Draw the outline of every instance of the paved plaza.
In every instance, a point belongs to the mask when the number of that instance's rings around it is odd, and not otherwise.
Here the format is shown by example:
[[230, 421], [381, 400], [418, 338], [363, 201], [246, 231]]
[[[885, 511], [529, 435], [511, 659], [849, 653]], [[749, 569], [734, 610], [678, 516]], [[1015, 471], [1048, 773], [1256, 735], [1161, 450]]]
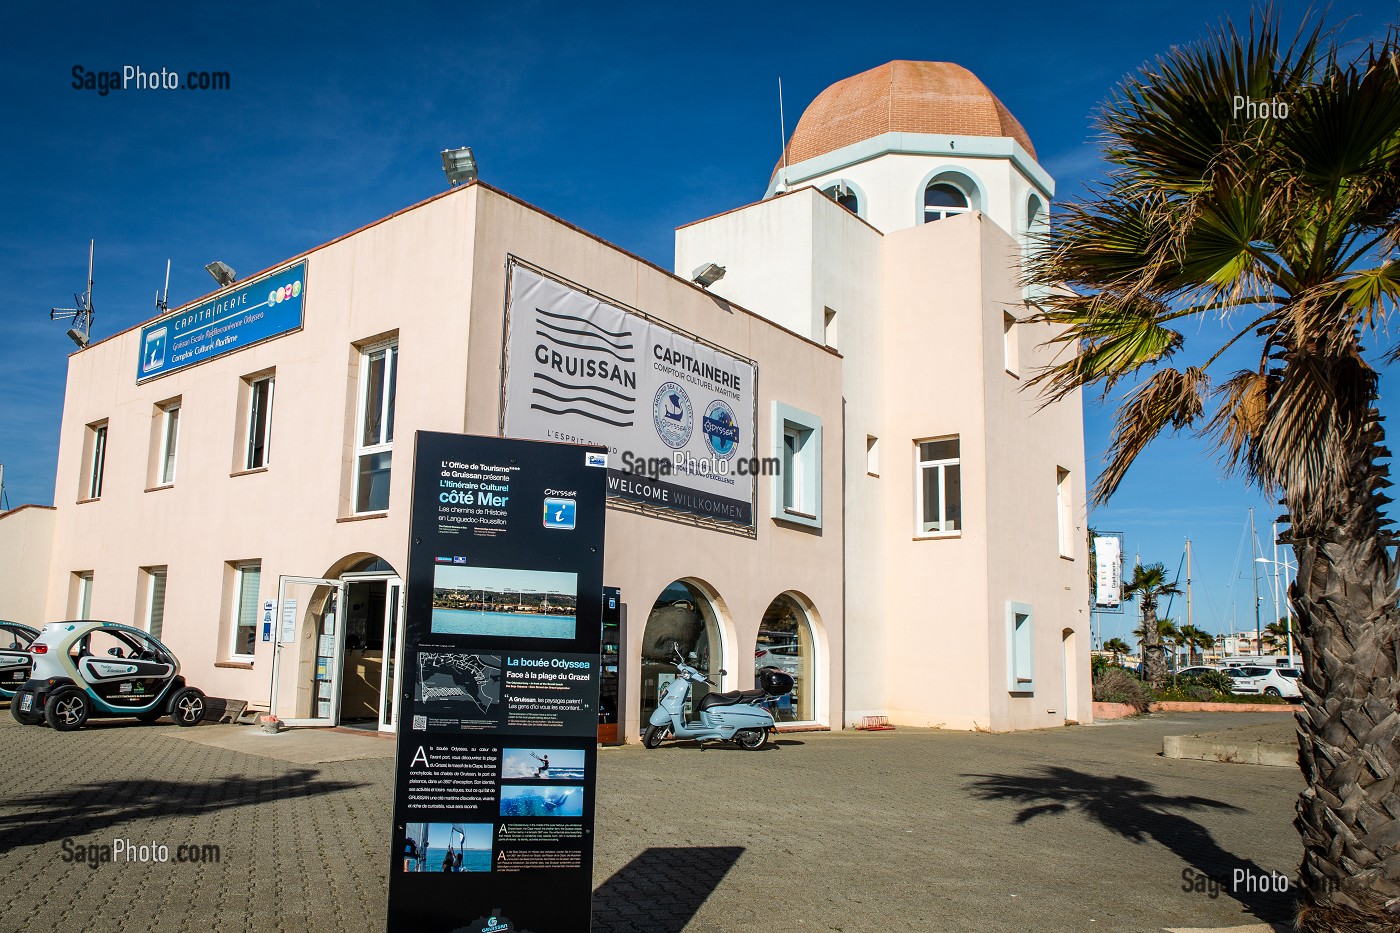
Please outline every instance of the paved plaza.
[[[1294, 769], [1163, 758], [1162, 737], [1259, 722], [1239, 714], [1161, 714], [1145, 719], [1004, 735], [912, 731], [791, 734], [763, 753], [672, 744], [654, 751], [633, 747], [601, 750], [593, 930], [597, 933], [736, 933], [775, 929], [842, 933], [1052, 931], [1268, 930], [1260, 921], [1286, 919], [1288, 896], [1183, 890], [1183, 871], [1229, 880], [1234, 869], [1294, 874], [1301, 852], [1290, 818], [1302, 777]], [[0, 752], [8, 764], [0, 783], [0, 931], [186, 931], [368, 931], [383, 928], [393, 741], [335, 731], [264, 736], [245, 726], [205, 725], [192, 729], [100, 721], [74, 734], [18, 725], [0, 713]], [[120, 839], [139, 844], [219, 846], [218, 863], [79, 863], [76, 851]]]

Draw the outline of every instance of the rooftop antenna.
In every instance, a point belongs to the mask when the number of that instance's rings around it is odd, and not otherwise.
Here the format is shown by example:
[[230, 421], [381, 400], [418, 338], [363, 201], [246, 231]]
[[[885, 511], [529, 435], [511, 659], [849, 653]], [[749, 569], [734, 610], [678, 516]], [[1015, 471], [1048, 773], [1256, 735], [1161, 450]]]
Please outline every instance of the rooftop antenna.
[[782, 187], [785, 192], [788, 185], [788, 156], [786, 136], [782, 83], [780, 75], [778, 81], [780, 112], [780, 139], [783, 169], [782, 182]]
[[171, 260], [168, 258], [165, 279], [164, 290], [157, 292], [155, 303], [156, 310], [158, 315], [162, 315], [168, 312], [168, 289], [171, 266]]
[[6, 507], [5, 504], [6, 498], [4, 490], [4, 464], [0, 463], [0, 512], [6, 511]]
[[82, 350], [90, 344], [90, 332], [94, 314], [92, 301], [93, 285], [93, 269], [94, 241], [90, 240], [89, 260], [87, 288], [84, 293], [74, 295], [76, 308], [51, 308], [51, 320], [73, 320], [75, 325], [66, 332], [68, 336]]

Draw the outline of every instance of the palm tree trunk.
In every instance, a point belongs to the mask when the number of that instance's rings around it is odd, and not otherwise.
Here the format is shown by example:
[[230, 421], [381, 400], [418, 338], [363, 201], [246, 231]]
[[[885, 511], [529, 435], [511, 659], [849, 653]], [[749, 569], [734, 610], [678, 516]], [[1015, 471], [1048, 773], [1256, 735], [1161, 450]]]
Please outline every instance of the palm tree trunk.
[[1158, 626], [1155, 601], [1144, 600], [1143, 610], [1144, 620], [1143, 636], [1144, 672], [1150, 685], [1155, 692], [1163, 688], [1166, 677], [1166, 664], [1161, 636]]
[[1305, 898], [1298, 920], [1299, 931], [1376, 933], [1400, 929], [1400, 620], [1397, 616], [1397, 564], [1389, 549], [1393, 541], [1378, 510], [1388, 500], [1380, 491], [1389, 484], [1374, 460], [1387, 456], [1378, 422], [1370, 427], [1350, 465], [1345, 503], [1321, 516], [1313, 530], [1296, 523], [1289, 532], [1300, 570], [1291, 593], [1301, 633], [1303, 704], [1297, 716], [1300, 763], [1309, 787], [1299, 797], [1295, 822], [1305, 845], [1300, 874]]

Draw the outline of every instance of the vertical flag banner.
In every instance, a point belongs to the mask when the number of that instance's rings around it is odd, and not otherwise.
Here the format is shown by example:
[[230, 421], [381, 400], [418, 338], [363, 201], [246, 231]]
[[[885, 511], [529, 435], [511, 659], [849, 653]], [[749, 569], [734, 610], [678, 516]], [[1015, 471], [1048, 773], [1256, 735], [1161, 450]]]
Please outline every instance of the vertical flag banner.
[[1096, 560], [1095, 567], [1096, 574], [1095, 607], [1103, 609], [1117, 609], [1121, 607], [1122, 595], [1121, 567], [1122, 557], [1122, 545], [1121, 534], [1096, 535], [1094, 539]]

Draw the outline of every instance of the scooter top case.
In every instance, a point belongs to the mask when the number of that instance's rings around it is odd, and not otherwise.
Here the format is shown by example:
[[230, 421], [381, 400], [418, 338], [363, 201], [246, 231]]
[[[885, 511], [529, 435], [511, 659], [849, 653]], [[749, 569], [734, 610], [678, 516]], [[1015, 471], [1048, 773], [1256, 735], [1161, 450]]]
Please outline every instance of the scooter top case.
[[38, 630], [23, 624], [0, 620], [0, 699], [11, 699], [18, 687], [30, 678], [34, 659], [28, 650], [30, 645], [39, 634]]
[[10, 705], [13, 717], [25, 725], [44, 721], [60, 731], [80, 728], [89, 717], [133, 716], [149, 722], [169, 713], [179, 725], [195, 725], [203, 718], [205, 701], [203, 693], [186, 685], [174, 654], [156, 638], [142, 630], [117, 623], [85, 620], [46, 624], [29, 648], [34, 664], [30, 679], [18, 688]]

